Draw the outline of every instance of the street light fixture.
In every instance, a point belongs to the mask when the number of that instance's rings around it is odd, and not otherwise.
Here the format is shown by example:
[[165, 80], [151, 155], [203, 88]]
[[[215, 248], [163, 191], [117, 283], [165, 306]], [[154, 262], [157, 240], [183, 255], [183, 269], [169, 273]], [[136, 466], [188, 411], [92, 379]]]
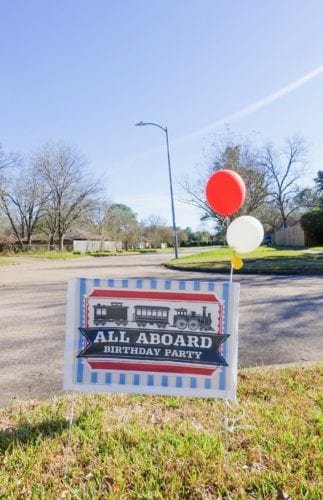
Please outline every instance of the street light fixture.
[[174, 202], [172, 182], [172, 178], [170, 158], [169, 148], [168, 133], [167, 127], [163, 127], [156, 123], [148, 122], [144, 122], [140, 121], [139, 123], [136, 123], [136, 126], [154, 126], [159, 128], [165, 132], [166, 138], [167, 153], [168, 163], [169, 183], [170, 187], [171, 207], [172, 213], [173, 235], [173, 239], [175, 255], [176, 260], [178, 257], [178, 245], [176, 228], [175, 215]]

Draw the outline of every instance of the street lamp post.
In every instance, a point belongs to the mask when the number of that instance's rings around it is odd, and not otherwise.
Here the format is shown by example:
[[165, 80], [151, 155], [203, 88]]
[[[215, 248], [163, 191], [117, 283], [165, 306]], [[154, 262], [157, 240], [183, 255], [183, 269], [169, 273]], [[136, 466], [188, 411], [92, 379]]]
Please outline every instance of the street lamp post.
[[170, 157], [169, 147], [168, 132], [167, 127], [163, 127], [159, 124], [148, 122], [144, 122], [140, 122], [135, 125], [138, 126], [145, 126], [149, 125], [158, 127], [165, 132], [166, 137], [167, 155], [168, 163], [169, 183], [170, 187], [171, 207], [172, 213], [173, 235], [173, 239], [175, 255], [176, 260], [178, 257], [178, 245], [176, 228], [175, 215], [174, 202], [172, 182], [172, 177]]

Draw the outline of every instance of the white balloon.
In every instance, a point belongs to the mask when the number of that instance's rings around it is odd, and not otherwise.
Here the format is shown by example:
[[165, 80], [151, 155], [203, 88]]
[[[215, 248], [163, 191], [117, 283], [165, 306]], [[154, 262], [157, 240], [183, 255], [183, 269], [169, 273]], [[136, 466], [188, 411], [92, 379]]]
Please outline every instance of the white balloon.
[[229, 247], [235, 250], [239, 253], [247, 253], [253, 251], [260, 245], [263, 240], [264, 234], [264, 230], [262, 225], [259, 220], [251, 216], [240, 216], [233, 221], [228, 227], [226, 237]]

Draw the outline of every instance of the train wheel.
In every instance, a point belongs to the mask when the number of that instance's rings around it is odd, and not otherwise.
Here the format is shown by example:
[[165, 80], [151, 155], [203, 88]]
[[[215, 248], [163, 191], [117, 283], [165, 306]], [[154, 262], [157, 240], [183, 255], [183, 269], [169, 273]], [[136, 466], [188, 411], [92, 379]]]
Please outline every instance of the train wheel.
[[183, 330], [187, 327], [187, 320], [183, 318], [177, 318], [175, 322], [175, 325], [178, 329]]
[[199, 321], [197, 319], [193, 319], [193, 318], [189, 320], [188, 324], [188, 328], [193, 331], [197, 330], [199, 327]]

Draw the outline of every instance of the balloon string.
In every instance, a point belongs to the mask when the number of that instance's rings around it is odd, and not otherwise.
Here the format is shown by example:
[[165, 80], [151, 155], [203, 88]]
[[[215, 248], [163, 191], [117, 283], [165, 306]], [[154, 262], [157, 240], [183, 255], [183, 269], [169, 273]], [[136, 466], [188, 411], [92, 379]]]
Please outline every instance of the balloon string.
[[[230, 218], [227, 216], [223, 219], [222, 223], [222, 227], [226, 224], [227, 228], [230, 222]], [[230, 283], [232, 283], [233, 277], [233, 264], [232, 259], [231, 257], [231, 262], [230, 279]]]
[[231, 262], [230, 279], [230, 283], [232, 283], [233, 279], [234, 262], [233, 261], [235, 254], [235, 252], [232, 248]]

